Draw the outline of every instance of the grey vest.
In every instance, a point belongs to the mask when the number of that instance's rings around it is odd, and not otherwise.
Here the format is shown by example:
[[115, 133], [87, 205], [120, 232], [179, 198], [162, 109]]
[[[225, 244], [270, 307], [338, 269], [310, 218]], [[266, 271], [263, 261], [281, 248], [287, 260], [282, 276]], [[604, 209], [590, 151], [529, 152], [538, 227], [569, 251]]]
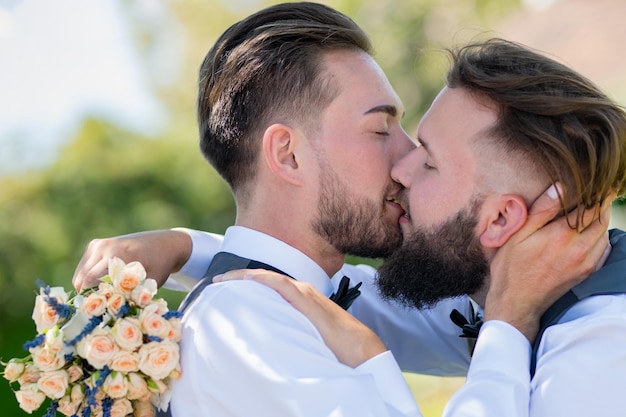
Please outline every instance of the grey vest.
[[533, 346], [530, 369], [531, 379], [535, 374], [537, 362], [537, 353], [541, 338], [545, 330], [552, 325], [557, 323], [560, 318], [576, 303], [588, 297], [599, 295], [606, 295], [622, 293], [626, 293], [626, 232], [618, 229], [611, 229], [609, 234], [612, 250], [606, 262], [602, 268], [588, 277], [585, 281], [574, 287], [550, 307], [542, 317], [540, 323], [540, 329]]

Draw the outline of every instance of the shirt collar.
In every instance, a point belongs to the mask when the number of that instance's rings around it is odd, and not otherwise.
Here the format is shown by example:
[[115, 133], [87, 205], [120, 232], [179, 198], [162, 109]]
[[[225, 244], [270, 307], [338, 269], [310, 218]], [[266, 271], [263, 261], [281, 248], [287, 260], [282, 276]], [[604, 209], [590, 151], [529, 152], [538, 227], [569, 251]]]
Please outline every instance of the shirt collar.
[[268, 264], [282, 271], [300, 281], [310, 283], [318, 290], [329, 297], [333, 290], [333, 286], [329, 277], [320, 266], [302, 252], [280, 240], [261, 232], [243, 226], [231, 226], [226, 231], [221, 251], [228, 252], [239, 256]]

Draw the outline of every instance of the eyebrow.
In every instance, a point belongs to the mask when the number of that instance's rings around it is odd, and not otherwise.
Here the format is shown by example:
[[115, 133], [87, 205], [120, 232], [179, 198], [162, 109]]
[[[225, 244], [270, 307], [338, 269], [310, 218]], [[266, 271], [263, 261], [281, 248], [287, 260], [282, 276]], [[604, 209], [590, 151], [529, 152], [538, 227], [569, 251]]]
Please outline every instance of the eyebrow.
[[376, 113], [384, 113], [388, 114], [393, 117], [396, 117], [398, 114], [398, 109], [393, 105], [380, 105], [372, 108], [368, 110], [364, 113], [364, 115]]

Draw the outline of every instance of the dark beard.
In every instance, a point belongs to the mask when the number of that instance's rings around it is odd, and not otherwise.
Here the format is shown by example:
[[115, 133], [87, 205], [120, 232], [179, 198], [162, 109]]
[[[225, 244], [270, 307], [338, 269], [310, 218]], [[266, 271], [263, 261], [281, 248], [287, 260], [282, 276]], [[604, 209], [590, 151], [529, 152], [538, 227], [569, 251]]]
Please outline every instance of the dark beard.
[[469, 210], [464, 208], [453, 217], [431, 231], [417, 230], [405, 240], [402, 246], [393, 252], [379, 268], [378, 287], [381, 294], [384, 298], [397, 300], [403, 304], [421, 309], [430, 308], [443, 299], [473, 293], [481, 288], [489, 273], [489, 266], [474, 230], [477, 222], [478, 203], [474, 202]]
[[386, 224], [383, 215], [384, 206], [382, 200], [378, 204], [370, 200], [352, 195], [346, 185], [342, 183], [332, 169], [325, 164], [321, 164], [322, 174], [320, 180], [321, 193], [318, 208], [318, 217], [311, 222], [315, 232], [326, 240], [337, 250], [341, 253], [370, 258], [386, 257], [402, 244], [402, 233], [398, 224], [392, 225]]

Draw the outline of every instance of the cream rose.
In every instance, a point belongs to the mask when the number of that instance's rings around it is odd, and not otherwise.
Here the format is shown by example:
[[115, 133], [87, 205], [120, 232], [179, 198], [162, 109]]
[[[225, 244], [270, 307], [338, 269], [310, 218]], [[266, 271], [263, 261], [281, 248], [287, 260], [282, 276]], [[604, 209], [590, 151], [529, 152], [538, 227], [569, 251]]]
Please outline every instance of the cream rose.
[[77, 384], [72, 386], [70, 394], [70, 398], [72, 402], [81, 402], [84, 398], [84, 394], [83, 387]]
[[92, 293], [84, 299], [80, 307], [80, 311], [84, 314], [89, 317], [100, 316], [106, 312], [107, 306], [107, 299], [104, 295], [97, 293]]
[[165, 311], [161, 311], [163, 306], [156, 303], [152, 303], [143, 309], [140, 314], [139, 319], [141, 324], [141, 328], [144, 333], [151, 336], [156, 336], [162, 339], [167, 338], [171, 328], [169, 321], [162, 316]]
[[131, 298], [135, 303], [137, 305], [141, 307], [146, 307], [152, 300], [152, 299], [157, 292], [157, 284], [155, 280], [148, 278], [141, 284], [133, 289], [131, 293]]
[[65, 364], [65, 360], [61, 352], [54, 352], [50, 350], [45, 347], [39, 346], [40, 347], [30, 348], [29, 350], [32, 356], [33, 364], [37, 367], [43, 372], [55, 371], [61, 368]]
[[173, 342], [180, 342], [182, 338], [182, 327], [180, 318], [173, 317], [168, 320], [170, 325], [170, 330], [166, 338]]
[[24, 373], [25, 367], [24, 363], [17, 362], [12, 358], [7, 364], [4, 371], [4, 378], [10, 382], [14, 382], [18, 380], [22, 375]]
[[110, 368], [114, 371], [118, 371], [127, 374], [130, 372], [134, 372], [138, 371], [139, 361], [139, 356], [136, 352], [132, 352], [125, 350], [121, 350], [115, 355], [111, 361]]
[[66, 395], [58, 401], [57, 411], [66, 416], [72, 416], [77, 413], [80, 402], [72, 402], [70, 396]]
[[97, 328], [84, 338], [77, 344], [77, 353], [91, 364], [95, 369], [101, 369], [106, 365], [108, 365], [119, 349], [110, 333], [101, 328]]
[[134, 404], [134, 417], [155, 417], [155, 411], [153, 406], [149, 400], [144, 400], [142, 401], [136, 401], [132, 404]]
[[120, 293], [113, 293], [107, 302], [107, 310], [112, 316], [117, 317], [119, 316], [119, 313], [126, 303], [126, 299], [124, 295]]
[[45, 336], [44, 347], [52, 353], [57, 354], [64, 349], [64, 332], [55, 325], [46, 332]]
[[24, 385], [37, 382], [40, 376], [40, 370], [36, 365], [32, 364], [25, 367], [23, 374], [19, 377], [18, 381], [20, 385]]
[[99, 293], [107, 298], [107, 299], [111, 297], [114, 292], [114, 288], [112, 284], [105, 282], [100, 282], [98, 288], [98, 293]]
[[123, 373], [114, 371], [109, 374], [106, 378], [104, 382], [102, 387], [104, 391], [109, 397], [114, 398], [120, 398], [124, 397], [127, 393], [128, 389], [127, 381]]
[[145, 380], [142, 376], [134, 372], [127, 375], [128, 381], [128, 389], [127, 398], [131, 400], [145, 400], [149, 399], [150, 393], [147, 384]]
[[59, 371], [46, 372], [42, 373], [37, 383], [38, 388], [48, 397], [54, 399], [58, 399], [63, 397], [69, 385], [69, 376], [65, 370], [57, 370]]
[[121, 398], [114, 401], [110, 411], [110, 417], [125, 417], [133, 412], [132, 404], [129, 400], [125, 398]]
[[81, 367], [76, 365], [71, 365], [67, 370], [70, 382], [71, 383], [75, 382], [77, 381], [83, 377], [84, 373]]
[[16, 391], [15, 394], [20, 407], [25, 411], [30, 414], [34, 411], [38, 409], [46, 398], [45, 394], [38, 390], [37, 384], [26, 384], [21, 386], [20, 390]]
[[[44, 290], [40, 288], [40, 294], [35, 299], [35, 304], [32, 315], [32, 318], [35, 324], [38, 333], [43, 333], [44, 330], [53, 327], [59, 322], [60, 318], [56, 312], [45, 300]], [[52, 287], [49, 292], [49, 298], [55, 298], [60, 304], [66, 304], [68, 299], [67, 294], [62, 287]]]
[[118, 320], [112, 329], [113, 336], [117, 344], [123, 349], [130, 351], [134, 351], [143, 344], [143, 335], [141, 329], [140, 321], [137, 318], [130, 317], [124, 318]]
[[144, 267], [138, 262], [132, 262], [128, 264], [124, 264], [124, 262], [117, 258], [114, 258], [109, 261], [109, 272], [111, 276], [115, 290], [123, 293], [127, 295], [131, 294], [132, 290], [145, 280], [146, 274]]
[[139, 351], [140, 360], [139, 365], [140, 371], [154, 379], [159, 380], [166, 377], [176, 368], [179, 363], [179, 346], [175, 343], [166, 340], [162, 342], [151, 342], [142, 346]]

